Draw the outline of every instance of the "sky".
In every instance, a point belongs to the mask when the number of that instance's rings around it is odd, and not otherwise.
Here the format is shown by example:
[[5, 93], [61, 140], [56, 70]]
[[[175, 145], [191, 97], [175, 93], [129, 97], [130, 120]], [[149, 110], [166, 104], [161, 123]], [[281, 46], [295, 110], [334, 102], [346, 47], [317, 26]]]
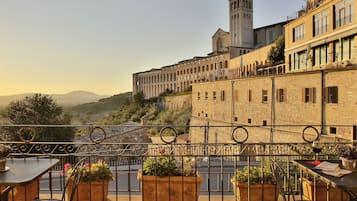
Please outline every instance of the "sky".
[[[112, 95], [132, 90], [132, 74], [138, 72], [173, 64], [197, 56], [204, 56], [211, 51], [211, 37], [219, 27], [229, 32], [228, 0], [0, 0], [0, 95], [9, 95], [32, 92], [50, 94], [66, 93], [76, 90], [86, 90], [102, 95]], [[254, 0], [253, 7], [254, 28], [285, 21], [288, 16], [294, 16], [304, 5], [305, 0]]]

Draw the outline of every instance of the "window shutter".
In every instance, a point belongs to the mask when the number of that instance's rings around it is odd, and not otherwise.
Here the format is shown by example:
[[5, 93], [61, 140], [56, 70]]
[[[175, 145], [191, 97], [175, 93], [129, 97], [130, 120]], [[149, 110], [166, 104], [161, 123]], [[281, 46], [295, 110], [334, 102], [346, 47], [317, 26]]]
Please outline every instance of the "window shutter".
[[328, 87], [326, 87], [325, 86], [324, 91], [323, 97], [324, 103], [328, 103], [328, 95], [329, 97], [328, 91], [329, 93]]
[[333, 99], [334, 97], [333, 103], [338, 103], [338, 88], [337, 87], [333, 87]]
[[309, 101], [310, 103], [314, 103], [314, 97], [313, 88], [309, 88]]

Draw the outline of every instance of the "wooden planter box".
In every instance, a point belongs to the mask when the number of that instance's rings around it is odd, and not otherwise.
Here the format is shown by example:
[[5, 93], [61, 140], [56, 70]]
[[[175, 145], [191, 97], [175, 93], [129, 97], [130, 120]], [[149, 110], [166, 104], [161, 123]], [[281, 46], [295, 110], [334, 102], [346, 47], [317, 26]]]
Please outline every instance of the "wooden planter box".
[[[313, 181], [311, 181], [305, 178], [302, 179], [302, 184], [303, 196], [304, 200], [309, 200], [314, 201], [314, 194], [315, 196]], [[349, 201], [350, 199], [348, 194], [342, 190], [337, 188], [331, 187], [330, 185], [329, 194], [329, 200], [332, 201]], [[316, 201], [327, 201], [327, 184], [324, 182], [316, 182], [316, 192], [317, 198], [316, 196]]]
[[[107, 201], [108, 191], [108, 181], [94, 181], [90, 182], [79, 182], [77, 189], [74, 194], [73, 201]], [[69, 199], [73, 188], [73, 181], [69, 183], [68, 188], [67, 196], [69, 201]]]
[[[278, 189], [276, 184], [257, 184], [253, 185], [250, 185], [250, 201], [262, 201], [260, 200], [269, 201], [277, 201], [278, 199]], [[233, 185], [234, 193], [235, 191], [236, 200], [241, 201], [249, 201], [248, 196], [248, 184], [246, 183], [240, 183], [236, 184], [232, 179], [231, 182]], [[263, 196], [264, 194], [264, 198], [263, 200]]]
[[[33, 200], [39, 197], [39, 193], [40, 179], [42, 178], [39, 178], [25, 185], [16, 186], [14, 189], [9, 192], [9, 196], [8, 200], [11, 201], [22, 201]], [[0, 191], [4, 190], [7, 186], [0, 186]]]
[[168, 200], [177, 201], [182, 201], [180, 200], [189, 201], [197, 201], [199, 196], [202, 178], [199, 176], [172, 176], [168, 177], [148, 176], [144, 175], [142, 176], [139, 172], [138, 179], [141, 183], [143, 201], [170, 201]]

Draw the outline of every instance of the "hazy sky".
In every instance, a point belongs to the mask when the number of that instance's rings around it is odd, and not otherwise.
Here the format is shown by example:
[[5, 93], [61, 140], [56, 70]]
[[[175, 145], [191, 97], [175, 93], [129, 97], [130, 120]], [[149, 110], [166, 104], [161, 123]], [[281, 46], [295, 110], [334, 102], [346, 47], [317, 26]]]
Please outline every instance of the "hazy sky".
[[[0, 95], [6, 95], [30, 92], [51, 93], [65, 93], [75, 90], [86, 90], [101, 94], [111, 95], [132, 90], [131, 78], [133, 73], [172, 64], [196, 56], [203, 56], [211, 51], [211, 37], [219, 27], [228, 31], [228, 0], [0, 0]], [[254, 28], [283, 21], [289, 16], [293, 16], [304, 4], [304, 0], [254, 0]]]

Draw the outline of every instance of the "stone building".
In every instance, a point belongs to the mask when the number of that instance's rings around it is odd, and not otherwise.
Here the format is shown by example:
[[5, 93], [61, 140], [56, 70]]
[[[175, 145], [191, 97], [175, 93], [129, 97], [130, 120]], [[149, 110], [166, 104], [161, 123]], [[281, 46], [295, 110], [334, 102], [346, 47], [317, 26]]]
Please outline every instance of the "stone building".
[[[169, 66], [170, 74], [175, 73], [168, 79], [164, 75], [162, 79], [160, 74], [165, 73], [162, 69], [167, 67], [159, 68], [133, 74], [133, 93], [134, 95], [140, 91], [144, 92], [145, 98], [149, 98], [156, 97], [167, 89], [177, 92], [181, 92], [190, 89], [193, 83], [197, 83], [238, 78], [238, 77], [255, 75], [258, 69], [266, 64], [266, 52], [258, 57], [256, 54], [250, 54], [251, 51], [259, 48], [264, 50], [270, 48], [271, 43], [279, 36], [283, 34], [284, 26], [287, 22], [282, 22], [258, 28], [253, 30], [252, 28], [252, 0], [232, 0], [233, 8], [230, 5], [230, 28], [231, 32], [227, 32], [219, 28], [212, 37], [212, 51], [206, 56], [197, 56], [190, 59], [180, 61], [177, 63]], [[246, 16], [239, 20], [239, 16]], [[249, 44], [242, 41], [250, 41]], [[234, 55], [235, 59], [229, 59]], [[170, 80], [172, 76], [174, 80]], [[247, 5], [249, 8], [247, 11]]]
[[144, 93], [145, 98], [151, 98], [156, 97], [167, 89], [176, 92], [181, 92], [190, 89], [192, 84], [195, 83], [220, 80], [228, 78], [229, 58], [229, 48], [230, 42], [229, 33], [222, 30], [223, 29], [218, 29], [216, 33], [212, 37], [212, 52], [205, 56], [198, 57], [198, 56], [186, 60], [180, 61], [176, 64], [133, 74], [133, 95], [141, 91]]
[[159, 69], [153, 69], [143, 72], [133, 74], [133, 94], [136, 94], [141, 91], [143, 92], [145, 97], [148, 98], [157, 97], [166, 90], [169, 90], [174, 91], [176, 87], [176, 74], [175, 65], [171, 65], [173, 66], [166, 66]]
[[[355, 37], [357, 33], [356, 28], [356, 0], [329, 0], [324, 1], [309, 1], [306, 13], [302, 16], [285, 25], [285, 69], [286, 73], [265, 74], [259, 75], [259, 67], [255, 66], [253, 60], [257, 60], [256, 64], [264, 64], [264, 56], [269, 51], [269, 47], [261, 48], [230, 60], [230, 70], [236, 71], [240, 79], [194, 84], [192, 91], [192, 114], [190, 136], [190, 142], [216, 142], [221, 143], [232, 142], [232, 132], [236, 126], [240, 125], [247, 129], [248, 135], [248, 142], [297, 142], [302, 141], [302, 133], [307, 125], [313, 125], [322, 136], [322, 140], [334, 141], [342, 139], [357, 140], [357, 84], [356, 80], [357, 70]], [[244, 136], [244, 129], [239, 129], [238, 136]], [[311, 135], [317, 134], [311, 129], [305, 133]], [[209, 129], [203, 127], [209, 125]]]
[[230, 57], [233, 58], [246, 53], [252, 51], [254, 47], [253, 20], [253, 0], [229, 0], [229, 16], [230, 28], [231, 42]]
[[298, 72], [340, 67], [347, 67], [356, 62], [356, 56], [355, 45], [357, 29], [357, 25], [355, 13], [356, 13], [356, 4], [355, 0], [346, 0], [314, 1], [310, 0], [308, 4], [308, 13], [286, 25], [285, 30], [290, 34], [286, 34], [285, 40], [286, 46], [285, 52], [286, 68], [287, 72]]

